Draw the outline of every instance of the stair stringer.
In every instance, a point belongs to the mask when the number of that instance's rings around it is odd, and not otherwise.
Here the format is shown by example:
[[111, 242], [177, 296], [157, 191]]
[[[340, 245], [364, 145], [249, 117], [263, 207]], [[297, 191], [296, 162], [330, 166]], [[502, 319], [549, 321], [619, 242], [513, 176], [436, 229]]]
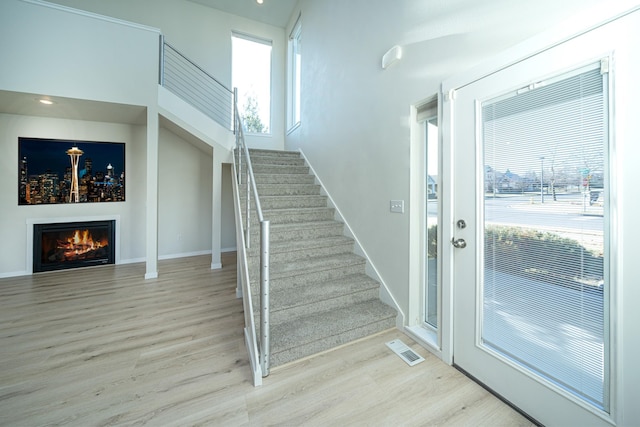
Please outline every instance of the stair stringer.
[[381, 301], [395, 309], [397, 313], [396, 320], [396, 327], [402, 330], [404, 327], [405, 315], [374, 264], [351, 227], [342, 214], [339, 208], [333, 199], [331, 195], [327, 190], [319, 176], [305, 155], [302, 149], [296, 150], [300, 153], [310, 171], [315, 177], [316, 184], [320, 185], [321, 189], [321, 194], [327, 197], [329, 207], [335, 209], [335, 219], [344, 224], [344, 232], [345, 236], [352, 238], [354, 242], [354, 251], [357, 255], [361, 256], [366, 260], [365, 271], [366, 275], [380, 283], [380, 297]]

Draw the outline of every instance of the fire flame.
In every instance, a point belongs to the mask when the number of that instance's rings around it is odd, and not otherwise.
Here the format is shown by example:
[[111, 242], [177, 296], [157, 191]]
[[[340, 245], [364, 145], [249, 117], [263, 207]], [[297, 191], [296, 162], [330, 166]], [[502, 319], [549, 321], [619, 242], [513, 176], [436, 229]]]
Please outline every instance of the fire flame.
[[108, 239], [98, 240], [93, 240], [91, 233], [86, 229], [84, 230], [75, 230], [71, 237], [67, 238], [66, 241], [62, 241], [58, 240], [58, 248], [64, 250], [64, 255], [66, 259], [74, 258], [106, 246], [108, 245]]

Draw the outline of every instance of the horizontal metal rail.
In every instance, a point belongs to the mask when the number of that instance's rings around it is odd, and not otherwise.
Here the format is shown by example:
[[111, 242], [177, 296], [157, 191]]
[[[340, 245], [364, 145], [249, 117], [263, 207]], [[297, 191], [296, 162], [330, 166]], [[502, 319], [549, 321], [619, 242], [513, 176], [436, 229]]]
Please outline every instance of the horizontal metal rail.
[[234, 95], [233, 91], [219, 81], [164, 40], [161, 35], [160, 58], [160, 70], [159, 83], [164, 87], [196, 108], [229, 130], [233, 129], [234, 121]]

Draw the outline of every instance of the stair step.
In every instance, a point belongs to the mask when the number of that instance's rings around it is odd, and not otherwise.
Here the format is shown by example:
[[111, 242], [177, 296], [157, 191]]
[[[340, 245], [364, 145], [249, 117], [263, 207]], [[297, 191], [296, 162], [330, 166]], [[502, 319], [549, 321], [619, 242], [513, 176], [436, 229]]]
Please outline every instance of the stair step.
[[[260, 202], [263, 210], [274, 209], [300, 208], [319, 207], [327, 207], [327, 196], [317, 195], [282, 195], [280, 196], [260, 196]], [[252, 196], [252, 201], [251, 206], [255, 208], [255, 203]], [[244, 210], [245, 201], [241, 200], [241, 205]]]
[[273, 165], [296, 166], [305, 166], [305, 160], [299, 157], [277, 156], [261, 156], [251, 155], [251, 161], [253, 166], [260, 165]]
[[[296, 287], [294, 292], [278, 289], [270, 292], [270, 321], [272, 325], [287, 322], [295, 318], [307, 316], [311, 314], [335, 309], [353, 304], [379, 298], [379, 283], [363, 274], [349, 275], [332, 281], [310, 284], [303, 284]], [[254, 306], [254, 314], [259, 317], [259, 307]]]
[[271, 366], [276, 366], [314, 354], [358, 339], [363, 337], [395, 327], [395, 311], [378, 300], [372, 300], [313, 314], [287, 322], [271, 325]]
[[309, 175], [309, 167], [305, 166], [287, 165], [260, 164], [252, 165], [252, 167], [254, 174], [300, 174]]
[[260, 156], [287, 157], [300, 158], [300, 152], [296, 151], [288, 151], [276, 150], [260, 149], [250, 148], [249, 150], [250, 156], [257, 155], [255, 156]]
[[315, 184], [315, 178], [313, 175], [296, 173], [292, 174], [275, 174], [255, 173], [254, 175], [257, 184]]
[[[335, 254], [353, 253], [354, 242], [350, 238], [343, 236], [330, 236], [330, 237], [297, 241], [275, 242], [270, 244], [270, 263], [293, 261], [298, 261]], [[259, 261], [259, 248], [254, 246], [249, 251], [249, 263], [258, 265]]]
[[[338, 236], [343, 235], [343, 231], [344, 225], [336, 221], [314, 221], [316, 222], [283, 224], [276, 224], [270, 225], [270, 237], [272, 243], [276, 242], [305, 240], [333, 236]], [[252, 227], [251, 232], [252, 241], [257, 242], [258, 236], [260, 231], [258, 227]]]
[[[365, 267], [366, 261], [361, 257], [352, 253], [339, 254], [300, 261], [276, 263], [270, 262], [270, 275], [269, 280], [271, 289], [290, 289], [302, 284], [308, 284], [334, 280], [344, 276], [363, 273]], [[258, 293], [258, 287], [259, 277], [255, 276], [251, 279], [252, 289], [252, 293]]]
[[[296, 208], [274, 209], [263, 209], [263, 215], [265, 220], [269, 220], [271, 224], [284, 224], [304, 222], [325, 221], [333, 220], [335, 215], [335, 209], [326, 207], [312, 207], [310, 208]], [[252, 221], [252, 226], [257, 226], [259, 222], [256, 214], [251, 217]]]
[[258, 195], [261, 197], [263, 196], [278, 195], [320, 195], [320, 186], [315, 184], [257, 184]]

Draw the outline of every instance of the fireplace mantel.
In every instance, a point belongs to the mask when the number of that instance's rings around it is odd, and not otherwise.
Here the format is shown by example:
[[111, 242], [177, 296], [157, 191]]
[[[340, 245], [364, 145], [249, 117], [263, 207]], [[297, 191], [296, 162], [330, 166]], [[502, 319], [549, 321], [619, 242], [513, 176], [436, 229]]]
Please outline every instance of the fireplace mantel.
[[25, 256], [26, 262], [26, 270], [28, 274], [33, 274], [33, 251], [34, 247], [33, 242], [34, 224], [62, 223], [86, 222], [97, 221], [115, 221], [115, 264], [120, 264], [120, 215], [101, 215], [99, 216], [58, 217], [34, 218], [28, 218], [26, 221], [27, 226], [26, 245], [26, 252]]

